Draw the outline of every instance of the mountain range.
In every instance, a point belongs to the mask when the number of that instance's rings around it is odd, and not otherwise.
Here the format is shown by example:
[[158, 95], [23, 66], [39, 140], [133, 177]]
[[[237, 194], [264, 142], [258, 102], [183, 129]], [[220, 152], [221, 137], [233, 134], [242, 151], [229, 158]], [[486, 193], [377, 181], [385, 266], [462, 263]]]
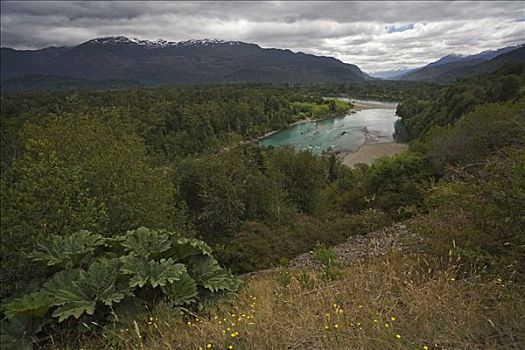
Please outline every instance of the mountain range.
[[416, 68], [410, 68], [406, 67], [398, 69], [367, 73], [372, 77], [388, 80], [398, 80], [421, 81], [443, 83], [450, 83], [457, 79], [479, 74], [495, 71], [505, 63], [520, 62], [525, 61], [524, 50], [524, 44], [519, 45], [510, 46], [494, 50], [488, 50], [472, 55], [450, 54], [443, 57], [422, 67]]
[[405, 68], [401, 68], [392, 70], [379, 71], [371, 73], [368, 73], [371, 77], [383, 79], [388, 80], [399, 80], [399, 78], [411, 72], [416, 70], [418, 68], [411, 68], [403, 67]]
[[525, 45], [520, 45], [507, 47], [496, 50], [486, 51], [472, 55], [462, 55], [454, 54], [448, 55], [421, 68], [410, 71], [397, 77], [398, 80], [419, 81], [423, 81], [441, 83], [449, 83], [458, 79], [495, 71], [505, 64], [525, 62]]
[[127, 82], [134, 85], [189, 84], [238, 83], [304, 83], [341, 82], [362, 82], [372, 79], [356, 66], [331, 57], [317, 56], [283, 49], [263, 48], [255, 44], [235, 41], [209, 40], [191, 40], [179, 42], [170, 42], [163, 40], [139, 40], [120, 36], [94, 39], [76, 46], [52, 47], [36, 50], [17, 50], [10, 48], [1, 48], [1, 65], [2, 85], [30, 86], [34, 82], [52, 80], [61, 84], [119, 84]]
[[343, 62], [335, 58], [295, 52], [285, 49], [263, 48], [256, 44], [237, 41], [226, 41], [211, 39], [172, 42], [164, 40], [142, 40], [119, 36], [93, 39], [75, 46], [51, 47], [34, 50], [18, 50], [4, 47], [0, 49], [1, 91], [6, 92], [92, 88], [122, 88], [130, 86], [237, 83], [281, 83], [301, 84], [335, 82], [342, 83], [361, 83], [378, 79], [450, 83], [457, 79], [493, 71], [508, 63], [525, 61], [525, 44], [511, 46], [472, 55], [449, 54], [421, 68], [404, 68], [367, 74], [355, 65]]

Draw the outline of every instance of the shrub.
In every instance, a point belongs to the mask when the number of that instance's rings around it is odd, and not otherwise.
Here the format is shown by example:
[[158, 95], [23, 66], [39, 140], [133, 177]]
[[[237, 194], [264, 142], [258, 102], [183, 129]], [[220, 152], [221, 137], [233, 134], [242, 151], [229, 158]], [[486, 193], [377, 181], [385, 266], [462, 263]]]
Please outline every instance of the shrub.
[[335, 253], [332, 249], [328, 248], [323, 244], [318, 244], [313, 251], [313, 255], [312, 259], [316, 262], [321, 265], [322, 269], [322, 276], [327, 279], [332, 280], [339, 278], [342, 274], [341, 266]]
[[525, 264], [525, 242], [523, 229], [525, 225], [525, 152], [521, 149], [506, 149], [497, 156], [490, 157], [477, 167], [466, 169], [462, 167], [450, 168], [447, 173], [447, 179], [437, 183], [426, 202], [431, 211], [429, 215], [419, 220], [418, 230], [432, 238], [434, 252], [444, 254], [450, 250], [452, 255], [459, 256], [463, 262], [496, 272], [503, 275], [505, 270], [508, 275], [523, 279]]
[[19, 325], [18, 329], [23, 329], [32, 322], [84, 322], [88, 320], [95, 320], [100, 323], [119, 316], [119, 307], [128, 304], [142, 305], [142, 309], [151, 311], [160, 303], [176, 306], [197, 305], [216, 293], [232, 293], [238, 288], [238, 281], [228, 272], [221, 268], [211, 253], [211, 248], [203, 241], [185, 238], [175, 233], [164, 230], [152, 230], [142, 227], [112, 239], [85, 231], [80, 231], [67, 236], [53, 236], [48, 240], [38, 244], [31, 257], [50, 268], [50, 277], [38, 290], [15, 299], [6, 304], [3, 310], [8, 322], [3, 321], [2, 326], [5, 330], [6, 344], [14, 348], [19, 347], [16, 332], [12, 331], [15, 325]]

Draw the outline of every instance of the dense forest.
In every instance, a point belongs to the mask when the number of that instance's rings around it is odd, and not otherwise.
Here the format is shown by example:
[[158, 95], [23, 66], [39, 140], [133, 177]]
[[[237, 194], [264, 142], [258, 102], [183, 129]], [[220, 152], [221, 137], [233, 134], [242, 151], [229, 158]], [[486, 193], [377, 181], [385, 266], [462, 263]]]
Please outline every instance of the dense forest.
[[[2, 95], [1, 100], [1, 281], [4, 304], [3, 341], [13, 349], [32, 342], [42, 347], [87, 348], [119, 347], [118, 337], [109, 337], [108, 329], [134, 329], [138, 337], [119, 344], [124, 348], [156, 347], [157, 339], [176, 337], [175, 331], [166, 335], [166, 328], [139, 332], [136, 319], [152, 323], [163, 315], [174, 330], [204, 317], [204, 328], [233, 300], [254, 292], [249, 285], [243, 287], [230, 273], [245, 273], [282, 265], [301, 253], [346, 241], [350, 236], [363, 235], [396, 222], [406, 222], [425, 239], [420, 256], [409, 261], [416, 284], [421, 270], [439, 274], [455, 266], [456, 278], [482, 284], [496, 276], [512, 287], [486, 296], [491, 307], [500, 308], [499, 300], [518, 300], [525, 287], [525, 67], [524, 63], [447, 86], [400, 82], [303, 86], [236, 85], [140, 89], [110, 91], [44, 92], [36, 94]], [[281, 129], [305, 117], [323, 118], [343, 113], [352, 106], [325, 96], [399, 100], [396, 138], [411, 145], [403, 154], [351, 169], [342, 165], [334, 154], [317, 155], [288, 148], [264, 148], [251, 141], [271, 130]], [[481, 348], [498, 344], [518, 349], [523, 342], [523, 319], [491, 331], [491, 337], [476, 340]], [[199, 348], [197, 335], [167, 341], [175, 348]], [[349, 342], [336, 336], [323, 338], [328, 349]], [[235, 348], [247, 348], [263, 339], [239, 340]], [[229, 344], [209, 328], [213, 344]], [[417, 332], [401, 348], [420, 345]], [[289, 286], [281, 273], [277, 279], [283, 294]], [[329, 270], [330, 283], [347, 277]], [[308, 285], [305, 272], [294, 280]], [[518, 314], [524, 305], [514, 305]], [[450, 346], [466, 345], [458, 341]]]

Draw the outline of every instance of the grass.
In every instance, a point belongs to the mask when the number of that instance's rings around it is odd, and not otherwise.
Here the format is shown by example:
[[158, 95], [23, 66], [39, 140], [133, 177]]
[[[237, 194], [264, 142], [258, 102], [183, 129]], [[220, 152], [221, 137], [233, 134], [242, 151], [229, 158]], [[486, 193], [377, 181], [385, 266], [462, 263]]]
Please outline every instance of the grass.
[[232, 303], [225, 302], [198, 315], [183, 311], [181, 316], [165, 309], [144, 317], [115, 332], [106, 332], [106, 339], [87, 337], [80, 347], [84, 349], [255, 349], [502, 349], [523, 349], [525, 345], [525, 317], [524, 288], [497, 278], [486, 280], [473, 270], [468, 279], [458, 279], [458, 266], [438, 259], [431, 260], [423, 255], [403, 255], [392, 253], [373, 261], [358, 263], [344, 269], [337, 280], [328, 280], [316, 271], [295, 271], [283, 269], [246, 278], [244, 287]]

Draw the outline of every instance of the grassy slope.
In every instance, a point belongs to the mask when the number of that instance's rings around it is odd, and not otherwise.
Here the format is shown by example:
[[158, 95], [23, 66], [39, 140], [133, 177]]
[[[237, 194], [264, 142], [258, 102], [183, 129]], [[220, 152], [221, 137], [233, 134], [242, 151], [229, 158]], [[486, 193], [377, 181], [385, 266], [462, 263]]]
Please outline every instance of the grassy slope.
[[[498, 279], [482, 282], [475, 278], [459, 279], [456, 266], [451, 262], [444, 262], [415, 254], [404, 256], [393, 253], [384, 257], [362, 263], [356, 263], [345, 269], [341, 278], [332, 281], [324, 279], [317, 273], [311, 271], [291, 272], [284, 270], [247, 278], [245, 287], [231, 304], [224, 304], [201, 319], [186, 313], [186, 317], [174, 318], [160, 312], [151, 318], [139, 321], [135, 326], [121, 330], [116, 328], [113, 340], [125, 349], [283, 349], [517, 349], [525, 344], [519, 342], [524, 326], [525, 303], [521, 303], [523, 290]], [[98, 349], [103, 346], [98, 341], [83, 343], [83, 349]], [[304, 275], [310, 276], [307, 283]]]

